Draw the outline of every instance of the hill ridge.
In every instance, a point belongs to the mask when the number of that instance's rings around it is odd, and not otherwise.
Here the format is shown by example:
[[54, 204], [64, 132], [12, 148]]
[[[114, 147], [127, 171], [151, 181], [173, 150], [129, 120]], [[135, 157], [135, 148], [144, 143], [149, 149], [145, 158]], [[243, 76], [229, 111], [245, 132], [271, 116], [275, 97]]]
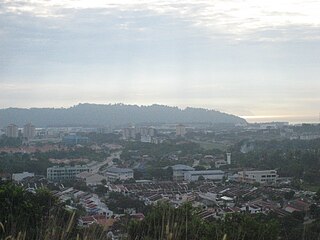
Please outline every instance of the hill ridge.
[[3, 127], [11, 123], [21, 126], [31, 121], [36, 127], [57, 126], [110, 126], [130, 124], [149, 123], [234, 123], [246, 123], [245, 120], [237, 116], [210, 109], [187, 107], [184, 109], [174, 106], [170, 106], [157, 104], [147, 105], [135, 105], [119, 103], [113, 104], [103, 104], [81, 103], [67, 108], [12, 108], [0, 109], [0, 126]]

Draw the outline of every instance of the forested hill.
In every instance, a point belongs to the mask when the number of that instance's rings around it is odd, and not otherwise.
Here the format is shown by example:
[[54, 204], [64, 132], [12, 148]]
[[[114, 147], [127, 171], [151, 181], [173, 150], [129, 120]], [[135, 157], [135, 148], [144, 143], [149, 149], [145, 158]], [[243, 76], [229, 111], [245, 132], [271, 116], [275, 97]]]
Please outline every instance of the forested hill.
[[18, 125], [20, 127], [29, 122], [33, 123], [36, 127], [57, 126], [101, 126], [127, 124], [150, 123], [245, 123], [246, 121], [239, 117], [213, 110], [209, 110], [200, 108], [187, 108], [182, 110], [177, 107], [171, 107], [162, 105], [140, 106], [135, 105], [115, 104], [104, 105], [96, 104], [80, 104], [69, 108], [31, 108], [29, 109], [15, 108], [0, 109], [0, 126], [3, 127], [11, 123]]

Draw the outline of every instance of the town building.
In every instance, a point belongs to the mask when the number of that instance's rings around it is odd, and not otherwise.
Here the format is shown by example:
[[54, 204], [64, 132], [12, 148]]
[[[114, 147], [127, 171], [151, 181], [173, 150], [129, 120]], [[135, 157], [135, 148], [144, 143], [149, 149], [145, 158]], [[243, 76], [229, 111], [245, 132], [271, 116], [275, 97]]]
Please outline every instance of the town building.
[[53, 181], [68, 180], [73, 179], [75, 178], [77, 174], [84, 172], [91, 172], [91, 169], [86, 165], [77, 165], [75, 166], [66, 166], [62, 167], [56, 166], [48, 168], [47, 169], [47, 177], [48, 179]]
[[89, 142], [89, 138], [87, 137], [83, 137], [75, 135], [69, 135], [64, 137], [63, 136], [62, 143], [63, 143], [67, 145], [87, 144]]
[[231, 153], [227, 153], [226, 156], [226, 160], [222, 159], [217, 160], [213, 161], [215, 162], [215, 167], [218, 168], [219, 168], [223, 166], [230, 165], [231, 163]]
[[230, 165], [231, 163], [231, 153], [227, 153], [226, 156], [227, 154], [227, 164]]
[[146, 136], [155, 137], [156, 135], [156, 129], [152, 127], [141, 127], [139, 131], [141, 136]]
[[133, 171], [132, 169], [124, 168], [111, 167], [106, 170], [105, 174], [110, 182], [113, 182], [117, 180], [125, 180], [132, 179], [133, 177]]
[[13, 178], [12, 177], [10, 173], [0, 173], [0, 182], [3, 181], [9, 181]]
[[176, 165], [175, 165], [171, 167], [173, 171], [173, 180], [176, 181], [183, 181], [184, 179], [184, 174], [189, 171], [193, 171], [196, 170], [192, 167], [186, 165], [178, 164]]
[[152, 143], [153, 138], [151, 136], [147, 135], [142, 135], [141, 138], [141, 142], [146, 143]]
[[19, 135], [18, 126], [15, 125], [15, 124], [11, 124], [7, 126], [5, 130], [5, 133], [7, 137], [18, 138]]
[[257, 170], [255, 171], [244, 171], [238, 172], [238, 179], [240, 182], [255, 183], [255, 182], [263, 184], [270, 183], [275, 183], [278, 177], [277, 172], [276, 170]]
[[35, 126], [30, 123], [29, 123], [25, 125], [24, 124], [23, 133], [23, 137], [29, 140], [29, 139], [33, 139], [35, 136], [36, 135]]
[[187, 181], [197, 181], [202, 177], [206, 180], [222, 180], [226, 173], [220, 170], [204, 170], [202, 171], [188, 171], [184, 173], [184, 180]]
[[88, 172], [85, 171], [85, 172], [80, 173], [76, 175], [76, 178], [81, 180], [85, 182], [87, 186], [92, 186], [101, 185], [103, 180], [107, 180], [106, 177], [96, 173]]
[[136, 139], [137, 129], [133, 127], [129, 128], [124, 128], [122, 131], [123, 139], [125, 140]]
[[176, 136], [180, 136], [181, 137], [185, 136], [186, 132], [186, 129], [184, 125], [180, 124], [176, 126]]
[[219, 168], [223, 166], [226, 166], [227, 164], [228, 163], [224, 160], [218, 160], [216, 161], [215, 162], [215, 168]]
[[12, 180], [17, 181], [15, 182], [19, 182], [28, 177], [33, 177], [35, 176], [34, 173], [24, 172], [22, 173], [13, 173], [12, 176]]

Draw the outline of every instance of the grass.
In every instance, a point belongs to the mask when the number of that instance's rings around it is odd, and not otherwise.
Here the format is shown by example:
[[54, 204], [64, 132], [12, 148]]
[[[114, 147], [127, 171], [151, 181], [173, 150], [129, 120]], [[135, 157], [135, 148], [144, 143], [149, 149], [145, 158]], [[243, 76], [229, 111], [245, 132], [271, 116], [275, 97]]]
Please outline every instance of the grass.
[[[0, 240], [30, 240], [28, 239], [36, 240], [106, 240], [110, 239], [107, 235], [107, 230], [98, 225], [93, 225], [87, 228], [78, 229], [77, 222], [77, 218], [75, 212], [72, 212], [65, 223], [61, 217], [57, 217], [58, 213], [51, 215], [46, 222], [45, 221], [36, 234], [29, 233], [32, 226], [27, 227], [23, 230], [17, 232], [13, 232], [5, 228], [5, 224], [0, 222]], [[8, 232], [12, 232], [9, 235]]]

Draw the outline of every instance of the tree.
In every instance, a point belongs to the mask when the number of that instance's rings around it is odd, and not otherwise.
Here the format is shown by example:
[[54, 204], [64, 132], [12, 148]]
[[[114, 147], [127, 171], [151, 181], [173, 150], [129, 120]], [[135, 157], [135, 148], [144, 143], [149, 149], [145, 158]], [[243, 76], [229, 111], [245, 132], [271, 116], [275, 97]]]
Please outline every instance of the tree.
[[102, 179], [101, 181], [102, 185], [106, 185], [107, 184], [107, 180], [106, 179]]
[[200, 165], [194, 167], [196, 171], [199, 171], [206, 170], [206, 168], [204, 166]]
[[310, 207], [310, 215], [315, 219], [320, 219], [320, 207], [315, 204], [312, 204]]
[[316, 193], [314, 197], [314, 198], [316, 201], [320, 201], [320, 188], [319, 188]]
[[290, 200], [293, 199], [294, 195], [295, 195], [295, 191], [292, 190], [288, 192], [285, 192], [284, 197], [286, 200]]
[[47, 189], [40, 189], [33, 193], [29, 192], [22, 188], [11, 183], [1, 184], [0, 187], [0, 239], [12, 239], [35, 240], [49, 239], [66, 240], [70, 240], [79, 239], [77, 235], [81, 236], [81, 239], [86, 239], [107, 240], [106, 232], [101, 227], [96, 225], [85, 229], [78, 229], [78, 212], [72, 212], [65, 210], [64, 205], [57, 200]]
[[198, 181], [204, 181], [205, 180], [204, 176], [200, 175], [198, 178]]
[[260, 216], [253, 216], [245, 214], [235, 214], [227, 215], [225, 219], [220, 221], [210, 222], [204, 221], [200, 219], [195, 208], [192, 208], [191, 204], [186, 204], [178, 208], [174, 208], [166, 204], [158, 204], [149, 212], [143, 221], [131, 221], [128, 230], [128, 235], [129, 239], [170, 239], [181, 240], [185, 239], [202, 240], [212, 240], [231, 239], [229, 240], [245, 239], [249, 240], [258, 239], [271, 240], [278, 239], [279, 231], [278, 222], [274, 220], [266, 218], [264, 215]]
[[105, 187], [105, 185], [97, 185], [95, 189], [95, 194], [96, 192], [99, 196], [103, 196], [108, 192], [108, 188]]

